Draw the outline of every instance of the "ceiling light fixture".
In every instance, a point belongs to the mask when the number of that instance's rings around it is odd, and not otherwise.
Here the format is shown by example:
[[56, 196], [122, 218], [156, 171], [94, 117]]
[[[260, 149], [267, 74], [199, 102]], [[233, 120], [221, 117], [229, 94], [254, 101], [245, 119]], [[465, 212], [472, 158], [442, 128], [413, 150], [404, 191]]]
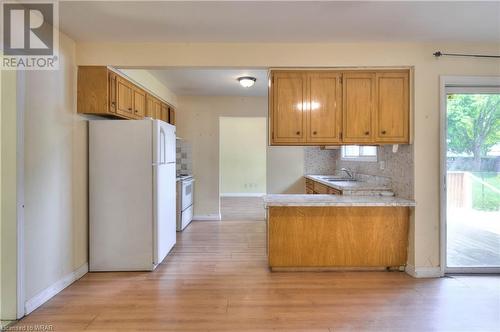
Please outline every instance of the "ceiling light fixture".
[[250, 87], [254, 85], [256, 81], [256, 79], [255, 77], [245, 76], [244, 77], [240, 77], [237, 79], [239, 82], [241, 86], [246, 88]]

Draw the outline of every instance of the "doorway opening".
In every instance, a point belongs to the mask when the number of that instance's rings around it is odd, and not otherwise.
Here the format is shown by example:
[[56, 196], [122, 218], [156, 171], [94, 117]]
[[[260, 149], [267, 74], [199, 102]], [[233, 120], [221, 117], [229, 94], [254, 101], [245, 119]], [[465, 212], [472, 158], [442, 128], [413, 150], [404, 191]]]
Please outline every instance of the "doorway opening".
[[445, 224], [444, 235], [444, 273], [483, 273], [500, 271], [500, 87], [496, 86], [450, 85], [445, 87], [445, 125], [442, 154], [445, 186], [443, 192], [445, 198], [443, 208]]
[[265, 214], [261, 198], [266, 192], [266, 136], [267, 129], [265, 117], [219, 117], [219, 124], [220, 189], [221, 203], [221, 214], [222, 220], [264, 220]]

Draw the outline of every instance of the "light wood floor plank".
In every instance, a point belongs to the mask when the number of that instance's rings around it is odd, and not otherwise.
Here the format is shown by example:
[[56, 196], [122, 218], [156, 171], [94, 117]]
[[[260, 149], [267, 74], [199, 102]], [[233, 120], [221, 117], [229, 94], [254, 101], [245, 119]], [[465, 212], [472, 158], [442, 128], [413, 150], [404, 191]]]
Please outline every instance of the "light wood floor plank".
[[496, 276], [459, 277], [435, 279], [415, 279], [401, 272], [280, 272], [272, 273], [268, 270], [265, 243], [265, 223], [261, 221], [233, 221], [211, 222], [194, 222], [183, 232], [178, 234], [178, 245], [155, 272], [109, 273], [89, 273], [21, 321], [17, 325], [51, 324], [54, 331], [283, 331], [309, 331], [313, 332], [356, 331], [498, 331], [500, 324], [500, 278]]

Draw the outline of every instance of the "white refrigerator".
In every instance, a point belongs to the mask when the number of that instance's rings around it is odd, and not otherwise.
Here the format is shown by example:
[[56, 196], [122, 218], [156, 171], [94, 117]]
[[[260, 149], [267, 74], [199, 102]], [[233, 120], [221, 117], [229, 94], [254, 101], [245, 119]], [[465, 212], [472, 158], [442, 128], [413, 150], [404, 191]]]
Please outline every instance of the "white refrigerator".
[[89, 125], [89, 271], [153, 271], [163, 260], [176, 243], [176, 174], [175, 127], [160, 120], [90, 120]]

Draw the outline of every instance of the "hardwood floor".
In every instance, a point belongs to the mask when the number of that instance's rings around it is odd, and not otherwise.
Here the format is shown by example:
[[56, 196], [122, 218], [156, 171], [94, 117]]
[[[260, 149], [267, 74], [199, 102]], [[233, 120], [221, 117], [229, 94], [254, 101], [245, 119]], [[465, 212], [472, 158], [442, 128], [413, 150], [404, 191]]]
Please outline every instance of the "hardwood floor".
[[265, 220], [265, 211], [262, 197], [221, 197], [221, 212], [222, 220], [229, 220], [234, 221], [238, 220], [251, 221], [260, 221]]
[[265, 223], [260, 221], [237, 221], [213, 222], [194, 222], [183, 232], [178, 235], [178, 242], [174, 250], [154, 273], [89, 273], [18, 323], [17, 327], [51, 323], [55, 331], [296, 331], [498, 331], [500, 324], [500, 278], [496, 276], [443, 278], [439, 279], [414, 279], [406, 274], [397, 272], [269, 272], [266, 262], [265, 235]]

